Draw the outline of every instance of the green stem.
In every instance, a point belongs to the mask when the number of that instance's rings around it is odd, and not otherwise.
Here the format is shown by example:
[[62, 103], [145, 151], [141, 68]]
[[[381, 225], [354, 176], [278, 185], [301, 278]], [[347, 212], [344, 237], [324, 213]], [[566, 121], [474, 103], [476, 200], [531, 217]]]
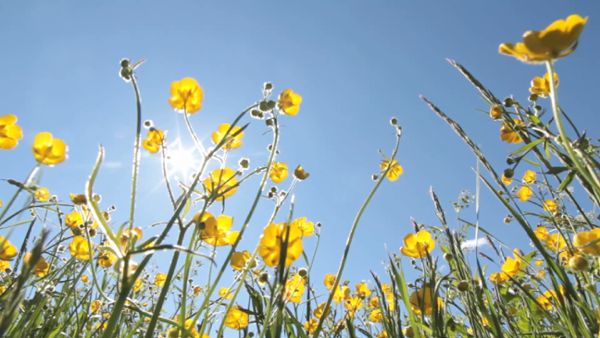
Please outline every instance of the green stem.
[[31, 170], [22, 186], [20, 186], [0, 213], [0, 221], [3, 221], [2, 220], [8, 211], [14, 203], [16, 200], [21, 191], [30, 184], [30, 182], [37, 173], [40, 167], [39, 164], [35, 164], [37, 165]]
[[[328, 312], [336, 290], [339, 285], [340, 281], [349, 253], [355, 232], [363, 214], [379, 187], [382, 183], [391, 167], [389, 165], [378, 179], [375, 185], [369, 193], [356, 215], [348, 235], [342, 258], [336, 275], [335, 280], [330, 292], [323, 312], [324, 314]], [[396, 143], [390, 159], [394, 160], [397, 154], [401, 137], [400, 129], [397, 134]], [[314, 338], [317, 338], [322, 328], [326, 316], [324, 315], [320, 317], [318, 325], [313, 335]]]
[[[555, 122], [560, 135], [562, 145], [563, 145], [576, 168], [580, 176], [585, 183], [590, 184], [596, 203], [600, 205], [600, 183], [591, 173], [595, 168], [586, 168], [584, 166], [581, 162], [578, 155], [575, 152], [568, 137], [561, 117], [556, 86], [553, 61], [551, 60], [546, 62], [547, 72], [548, 72], [551, 92], [551, 104]], [[590, 172], [586, 170], [590, 169]]]
[[[137, 178], [139, 171], [140, 154], [141, 140], [141, 122], [142, 116], [141, 103], [141, 99], [139, 90], [136, 79], [135, 74], [132, 73], [131, 78], [131, 82], [134, 90], [136, 101], [136, 109], [137, 113], [136, 118], [136, 136], [134, 145], [133, 162], [132, 168], [131, 191], [131, 201], [129, 217], [129, 230], [133, 229], [135, 211], [135, 207], [137, 187]], [[129, 236], [132, 238], [134, 236]]]

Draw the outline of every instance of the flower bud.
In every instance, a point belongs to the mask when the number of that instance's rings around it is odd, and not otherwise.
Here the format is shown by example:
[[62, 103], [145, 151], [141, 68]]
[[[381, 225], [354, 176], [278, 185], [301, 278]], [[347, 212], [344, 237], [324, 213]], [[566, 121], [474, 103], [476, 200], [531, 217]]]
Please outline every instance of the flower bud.
[[568, 267], [572, 270], [578, 272], [582, 271], [587, 269], [589, 265], [587, 259], [583, 256], [579, 254], [576, 254], [568, 260]]

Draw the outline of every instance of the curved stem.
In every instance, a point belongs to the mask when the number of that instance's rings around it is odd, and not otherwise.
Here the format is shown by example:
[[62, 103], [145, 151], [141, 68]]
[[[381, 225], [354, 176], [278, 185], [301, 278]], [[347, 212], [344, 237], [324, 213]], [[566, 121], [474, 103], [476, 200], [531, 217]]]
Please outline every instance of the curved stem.
[[[378, 179], [375, 185], [369, 193], [356, 215], [348, 235], [342, 258], [338, 270], [336, 274], [335, 281], [332, 287], [325, 305], [323, 313], [327, 313], [328, 312], [336, 290], [339, 285], [342, 274], [345, 266], [356, 229], [363, 214], [379, 187], [382, 183], [391, 167], [389, 165]], [[313, 338], [317, 338], [322, 328], [326, 316], [324, 315], [320, 317], [317, 328], [313, 334]], [[394, 160], [398, 151], [401, 136], [401, 132], [398, 132], [394, 149], [390, 158]]]
[[1, 221], [17, 198], [20, 193], [24, 188], [28, 186], [30, 182], [37, 173], [40, 167], [37, 163], [32, 170], [31, 170], [22, 186], [20, 186], [0, 213], [0, 221]]
[[[561, 138], [561, 142], [564, 147], [582, 179], [591, 187], [591, 192], [597, 204], [600, 204], [600, 183], [595, 175], [592, 175], [594, 168], [586, 168], [579, 158], [572, 146], [569, 138], [568, 137], [562, 120], [558, 103], [558, 98], [555, 81], [553, 61], [551, 60], [546, 62], [547, 72], [548, 72], [551, 92], [551, 103], [554, 119]], [[590, 169], [589, 173], [587, 169]]]
[[135, 74], [131, 74], [131, 82], [134, 90], [136, 101], [136, 135], [134, 144], [133, 163], [132, 168], [131, 191], [131, 201], [129, 217], [129, 229], [131, 230], [133, 226], [134, 222], [135, 206], [137, 186], [137, 178], [139, 171], [140, 154], [141, 138], [141, 121], [142, 117], [141, 104], [141, 98]]

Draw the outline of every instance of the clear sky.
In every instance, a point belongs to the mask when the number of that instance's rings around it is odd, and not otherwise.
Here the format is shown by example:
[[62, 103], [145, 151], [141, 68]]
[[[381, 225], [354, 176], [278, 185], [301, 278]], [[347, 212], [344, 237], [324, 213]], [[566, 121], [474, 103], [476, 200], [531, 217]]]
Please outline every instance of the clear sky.
[[[336, 269], [352, 219], [373, 183], [369, 176], [378, 170], [379, 148], [389, 154], [395, 137], [387, 121], [395, 115], [405, 131], [398, 157], [406, 172], [396, 183], [385, 183], [360, 223], [345, 276], [353, 281], [369, 278], [369, 269], [381, 273], [386, 251], [397, 252], [405, 235], [412, 230], [410, 219], [437, 226], [428, 190], [433, 185], [450, 217], [454, 214], [450, 205], [464, 188], [474, 192], [474, 158], [454, 133], [419, 100], [419, 93], [427, 96], [458, 121], [501, 169], [506, 154], [516, 147], [499, 142], [498, 125], [481, 112], [490, 108], [444, 59], [453, 58], [462, 63], [501, 98], [512, 94], [525, 102], [531, 77], [544, 74], [544, 67], [526, 65], [496, 52], [500, 43], [518, 41], [525, 30], [543, 28], [551, 22], [575, 13], [590, 17], [576, 52], [558, 63], [561, 103], [577, 123], [596, 138], [600, 131], [597, 102], [600, 74], [600, 1], [388, 1], [0, 1], [0, 115], [15, 113], [26, 134], [16, 150], [0, 152], [0, 178], [23, 179], [34, 164], [30, 149], [35, 133], [48, 130], [69, 143], [69, 161], [56, 167], [44, 169], [41, 183], [65, 200], [70, 192], [82, 192], [99, 144], [106, 146], [106, 165], [102, 168], [96, 189], [103, 195], [103, 206], [118, 205], [114, 218], [115, 226], [127, 219], [131, 155], [134, 136], [135, 115], [132, 89], [117, 76], [120, 58], [147, 59], [138, 73], [143, 99], [144, 119], [151, 119], [160, 128], [168, 129], [170, 138], [184, 132], [182, 116], [173, 112], [167, 102], [171, 82], [190, 75], [198, 80], [205, 92], [204, 108], [191, 119], [201, 137], [208, 142], [210, 133], [260, 97], [262, 82], [272, 81], [277, 90], [292, 88], [304, 97], [298, 116], [282, 119], [281, 159], [293, 167], [300, 162], [312, 175], [296, 189], [296, 213], [322, 223], [322, 242], [315, 269], [316, 277]], [[149, 224], [168, 218], [169, 208], [164, 188], [160, 186], [160, 169], [158, 157], [143, 155], [137, 221], [150, 234]], [[233, 152], [231, 165], [241, 156], [250, 156], [253, 166], [263, 162], [270, 137], [260, 121], [253, 121], [246, 134], [244, 147]], [[503, 224], [501, 206], [484, 190], [481, 214], [482, 226], [512, 239], [524, 235], [516, 224]], [[227, 212], [238, 217], [234, 227], [239, 228], [252, 189], [246, 188], [227, 201]], [[260, 214], [254, 220], [241, 248], [252, 249], [264, 224], [270, 204], [265, 200]], [[0, 195], [6, 202], [14, 188], [1, 183]], [[472, 220], [472, 211], [464, 215]]]

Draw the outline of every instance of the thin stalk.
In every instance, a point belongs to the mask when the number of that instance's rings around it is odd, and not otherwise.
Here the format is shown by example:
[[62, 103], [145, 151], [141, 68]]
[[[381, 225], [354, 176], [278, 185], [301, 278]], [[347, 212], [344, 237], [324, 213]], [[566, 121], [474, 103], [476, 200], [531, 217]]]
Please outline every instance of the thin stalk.
[[562, 144], [565, 148], [569, 156], [582, 178], [591, 186], [594, 197], [597, 204], [600, 204], [600, 182], [594, 176], [590, 176], [590, 173], [586, 170], [589, 169], [591, 173], [595, 168], [585, 168], [583, 163], [581, 163], [579, 157], [575, 152], [568, 137], [562, 120], [558, 103], [558, 96], [555, 81], [553, 60], [551, 60], [546, 62], [547, 71], [550, 77], [551, 103], [554, 119], [561, 138]]
[[2, 220], [12, 205], [16, 200], [21, 191], [30, 184], [30, 182], [37, 173], [41, 165], [37, 164], [36, 164], [32, 170], [31, 170], [26, 179], [23, 185], [18, 188], [9, 201], [0, 213], [0, 221], [3, 221]]
[[[391, 166], [389, 166], [380, 176], [360, 208], [354, 220], [348, 235], [342, 258], [336, 275], [335, 280], [328, 297], [323, 313], [328, 313], [335, 291], [338, 286], [347, 260], [354, 235], [362, 215], [385, 178], [388, 171], [390, 170]], [[395, 159], [398, 151], [401, 137], [401, 131], [399, 128], [394, 149], [390, 158]], [[314, 338], [317, 338], [322, 328], [326, 316], [324, 315], [320, 317], [318, 325], [313, 335]]]

